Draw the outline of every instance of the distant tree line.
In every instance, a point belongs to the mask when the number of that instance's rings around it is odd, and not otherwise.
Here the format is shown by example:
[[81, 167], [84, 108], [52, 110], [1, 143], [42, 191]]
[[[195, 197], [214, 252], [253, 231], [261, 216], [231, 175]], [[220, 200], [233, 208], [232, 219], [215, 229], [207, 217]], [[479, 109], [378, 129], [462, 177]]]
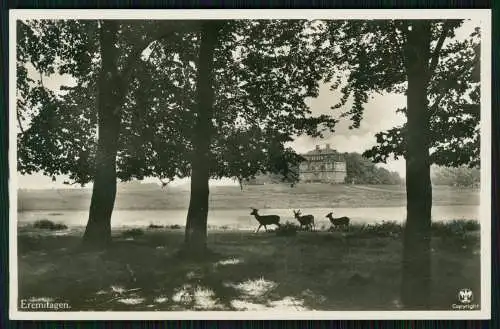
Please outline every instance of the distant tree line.
[[392, 172], [384, 168], [376, 166], [371, 160], [364, 157], [358, 153], [354, 152], [352, 153], [345, 153], [344, 156], [346, 163], [347, 175], [345, 179], [345, 183], [364, 184], [387, 184], [394, 185], [403, 183], [403, 180], [397, 172]]
[[[403, 180], [397, 172], [392, 172], [384, 168], [376, 166], [371, 160], [356, 152], [344, 153], [343, 156], [346, 162], [347, 175], [344, 182], [350, 184], [386, 184], [393, 185], [402, 184]], [[297, 182], [298, 177], [285, 177], [281, 174], [271, 173], [258, 175], [253, 179], [248, 179], [245, 183], [249, 185], [271, 184], [284, 183], [292, 183]]]
[[480, 168], [470, 168], [466, 166], [455, 167], [433, 166], [431, 169], [431, 180], [434, 185], [442, 185], [464, 187], [475, 187], [479, 186], [480, 182]]

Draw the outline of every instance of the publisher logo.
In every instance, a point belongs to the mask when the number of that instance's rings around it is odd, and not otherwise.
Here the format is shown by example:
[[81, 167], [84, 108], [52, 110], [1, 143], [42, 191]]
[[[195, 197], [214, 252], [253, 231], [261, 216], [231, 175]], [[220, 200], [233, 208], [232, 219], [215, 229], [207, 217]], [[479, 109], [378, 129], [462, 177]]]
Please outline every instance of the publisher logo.
[[458, 301], [463, 304], [469, 304], [472, 302], [473, 298], [473, 292], [469, 289], [460, 289], [458, 293]]
[[452, 304], [452, 309], [459, 310], [471, 310], [478, 309], [480, 308], [479, 304], [474, 304], [472, 303], [474, 299], [474, 295], [471, 289], [463, 288], [465, 289], [460, 289], [457, 294], [458, 304]]

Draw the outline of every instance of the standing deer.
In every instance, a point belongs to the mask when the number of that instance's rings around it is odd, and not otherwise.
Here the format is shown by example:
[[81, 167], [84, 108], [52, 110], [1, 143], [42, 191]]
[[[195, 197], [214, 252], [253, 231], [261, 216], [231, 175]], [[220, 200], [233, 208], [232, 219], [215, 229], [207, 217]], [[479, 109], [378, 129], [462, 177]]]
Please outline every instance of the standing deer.
[[258, 214], [258, 209], [252, 208], [252, 212], [249, 214], [255, 216], [256, 219], [259, 223], [260, 224], [256, 232], [257, 233], [263, 225], [267, 233], [267, 225], [275, 225], [279, 227], [280, 225], [279, 220], [280, 222], [280, 217], [277, 215], [266, 215], [262, 216]]
[[342, 227], [347, 228], [349, 224], [350, 220], [349, 218], [345, 216], [337, 218], [335, 218], [334, 219], [332, 211], [325, 216], [325, 217], [329, 219], [333, 227]]
[[299, 222], [300, 223], [300, 227], [301, 229], [304, 225], [306, 229], [313, 230], [313, 226], [315, 229], [314, 216], [312, 215], [305, 215], [301, 216], [300, 213], [301, 213], [300, 210], [294, 211], [296, 210], [293, 210], [294, 216]]

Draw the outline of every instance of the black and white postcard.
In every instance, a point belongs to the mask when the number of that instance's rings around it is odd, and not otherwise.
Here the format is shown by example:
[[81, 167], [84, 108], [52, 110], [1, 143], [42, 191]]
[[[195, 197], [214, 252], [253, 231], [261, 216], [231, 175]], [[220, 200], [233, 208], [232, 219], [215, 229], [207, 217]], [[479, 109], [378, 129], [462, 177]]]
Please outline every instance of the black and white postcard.
[[491, 132], [491, 12], [484, 10], [10, 10], [10, 186], [10, 318], [17, 319], [490, 319], [491, 269], [491, 158], [490, 154]]

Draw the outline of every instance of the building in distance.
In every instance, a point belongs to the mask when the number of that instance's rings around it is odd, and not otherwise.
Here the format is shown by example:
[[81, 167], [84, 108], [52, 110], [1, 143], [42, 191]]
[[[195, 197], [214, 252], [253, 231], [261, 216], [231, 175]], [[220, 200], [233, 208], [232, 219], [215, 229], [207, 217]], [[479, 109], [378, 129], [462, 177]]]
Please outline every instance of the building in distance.
[[346, 161], [343, 155], [339, 153], [335, 150], [330, 148], [330, 144], [326, 144], [325, 148], [321, 149], [319, 145], [313, 150], [301, 155], [305, 160], [298, 165], [291, 165], [286, 178], [279, 174], [265, 173], [261, 173], [252, 178], [245, 181], [245, 185], [257, 185], [274, 184], [287, 182], [312, 183], [319, 183], [340, 184], [345, 183], [347, 172]]
[[328, 183], [344, 183], [347, 173], [346, 162], [342, 154], [339, 153], [335, 150], [330, 148], [330, 144], [326, 144], [325, 148], [321, 149], [319, 145], [316, 145], [315, 149], [302, 155], [306, 160], [300, 163], [299, 168], [299, 179], [301, 183], [309, 183], [313, 182]]

